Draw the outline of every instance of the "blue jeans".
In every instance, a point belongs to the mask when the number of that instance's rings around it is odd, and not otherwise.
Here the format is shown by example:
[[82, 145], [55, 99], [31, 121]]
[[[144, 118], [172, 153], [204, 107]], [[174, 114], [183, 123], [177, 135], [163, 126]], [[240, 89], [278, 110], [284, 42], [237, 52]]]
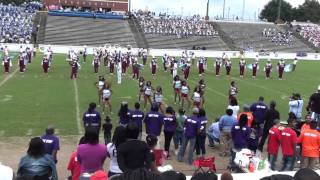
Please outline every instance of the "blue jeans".
[[282, 171], [292, 171], [294, 169], [295, 159], [293, 156], [283, 156], [283, 166], [281, 170]]
[[269, 154], [268, 155], [268, 162], [269, 160], [271, 170], [275, 171], [277, 158], [277, 155]]
[[214, 146], [216, 141], [218, 143], [220, 144], [220, 139], [215, 137], [209, 133], [207, 133], [208, 141], [209, 139], [209, 144], [210, 146]]
[[189, 145], [188, 162], [191, 166], [193, 162], [193, 153], [195, 149], [196, 140], [195, 136], [194, 138], [190, 138], [184, 137], [183, 140], [182, 146], [180, 147], [177, 159], [181, 163], [184, 156], [189, 140], [190, 141]]
[[183, 141], [183, 131], [175, 131], [174, 137], [173, 138], [175, 146], [178, 147], [180, 145], [182, 145]]

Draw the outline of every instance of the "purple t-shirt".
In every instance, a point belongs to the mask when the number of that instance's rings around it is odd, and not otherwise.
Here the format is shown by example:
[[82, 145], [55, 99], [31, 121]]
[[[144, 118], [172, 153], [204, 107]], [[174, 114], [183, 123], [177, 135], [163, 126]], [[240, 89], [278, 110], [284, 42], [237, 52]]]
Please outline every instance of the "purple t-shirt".
[[194, 116], [188, 117], [185, 121], [185, 137], [190, 138], [188, 139], [195, 138], [197, 136], [198, 132], [198, 129], [199, 131], [201, 127], [201, 123], [197, 116], [192, 115]]
[[266, 111], [267, 113], [268, 107], [261, 101], [259, 101], [251, 105], [250, 110], [253, 114], [254, 120], [255, 120], [260, 124], [264, 123], [265, 117]]
[[136, 123], [139, 128], [140, 131], [142, 131], [142, 122], [144, 118], [144, 113], [142, 111], [138, 110], [133, 110], [131, 113], [131, 122]]
[[234, 146], [235, 149], [240, 149], [247, 148], [248, 146], [248, 141], [250, 137], [251, 129], [246, 125], [241, 129], [238, 123], [234, 125], [231, 130], [231, 133]]
[[45, 147], [46, 153], [52, 155], [53, 150], [58, 150], [60, 149], [59, 138], [54, 135], [43, 135], [41, 138], [45, 145]]
[[99, 128], [100, 130], [101, 122], [101, 117], [99, 112], [95, 111], [91, 112], [91, 113], [87, 111], [83, 115], [83, 119], [84, 127], [86, 128], [90, 127]]
[[84, 172], [92, 173], [98, 170], [103, 170], [103, 164], [106, 158], [107, 154], [107, 149], [105, 145], [101, 144], [92, 145], [90, 144], [81, 144], [83, 145], [79, 145], [77, 151], [77, 157], [81, 167], [81, 173], [86, 173]]
[[131, 113], [129, 109], [128, 112], [125, 114], [119, 114], [119, 123], [123, 125], [124, 125], [128, 124], [131, 116]]
[[169, 116], [164, 116], [163, 119], [164, 127], [164, 131], [169, 132], [175, 132], [177, 126], [176, 121], [176, 117], [173, 115], [167, 115]]
[[163, 115], [161, 113], [157, 112], [152, 112], [152, 111], [148, 113], [145, 118], [144, 121], [146, 128], [146, 132], [147, 134], [151, 134], [157, 136], [159, 136], [160, 135], [163, 123]]

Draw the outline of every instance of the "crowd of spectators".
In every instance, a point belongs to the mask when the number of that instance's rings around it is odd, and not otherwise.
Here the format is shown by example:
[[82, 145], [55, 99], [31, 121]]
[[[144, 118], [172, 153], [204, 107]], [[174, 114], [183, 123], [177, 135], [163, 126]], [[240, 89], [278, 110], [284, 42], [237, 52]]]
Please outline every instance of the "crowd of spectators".
[[149, 12], [150, 13], [145, 13], [141, 11], [133, 12], [133, 15], [138, 19], [141, 26], [145, 34], [153, 34], [177, 36], [179, 38], [187, 38], [191, 36], [203, 36], [210, 37], [218, 35], [218, 31], [215, 30], [213, 26], [202, 19], [199, 15], [195, 15], [191, 17], [172, 16], [160, 13], [159, 16], [156, 16], [155, 13]]
[[294, 39], [293, 35], [291, 31], [279, 31], [274, 28], [273, 29], [269, 28], [270, 29], [265, 28], [262, 32], [262, 36], [267, 38], [276, 45], [279, 46], [290, 46], [294, 43]]
[[33, 27], [33, 19], [35, 11], [40, 9], [41, 8], [41, 4], [36, 2], [29, 2], [31, 3], [26, 3], [21, 6], [6, 5], [0, 4], [0, 42], [3, 43], [30, 43], [32, 38], [32, 34], [37, 30]]
[[305, 39], [312, 43], [315, 47], [320, 47], [320, 26], [318, 25], [307, 25], [303, 26], [300, 26], [300, 30], [299, 34]]

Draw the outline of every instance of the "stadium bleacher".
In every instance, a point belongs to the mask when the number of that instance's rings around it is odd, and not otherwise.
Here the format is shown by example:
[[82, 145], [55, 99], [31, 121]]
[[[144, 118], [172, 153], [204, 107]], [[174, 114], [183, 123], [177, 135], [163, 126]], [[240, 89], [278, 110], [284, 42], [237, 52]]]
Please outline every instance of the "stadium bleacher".
[[250, 48], [256, 51], [263, 50], [277, 51], [292, 52], [302, 51], [307, 52], [312, 52], [313, 50], [296, 38], [292, 38], [294, 43], [290, 46], [286, 45], [280, 46], [276, 46], [274, 42], [272, 42], [267, 38], [262, 36], [262, 30], [266, 28], [267, 29], [276, 29], [280, 31], [284, 30], [280, 27], [270, 23], [245, 23], [225, 22], [217, 22], [216, 24], [233, 40], [237, 48], [246, 49]]
[[45, 37], [44, 44], [69, 45], [78, 45], [99, 46], [108, 43], [114, 44], [118, 44], [123, 46], [130, 45], [133, 47], [137, 47], [136, 43], [127, 21], [121, 20], [90, 19], [89, 18], [73, 17], [52, 16], [48, 16], [46, 27]]

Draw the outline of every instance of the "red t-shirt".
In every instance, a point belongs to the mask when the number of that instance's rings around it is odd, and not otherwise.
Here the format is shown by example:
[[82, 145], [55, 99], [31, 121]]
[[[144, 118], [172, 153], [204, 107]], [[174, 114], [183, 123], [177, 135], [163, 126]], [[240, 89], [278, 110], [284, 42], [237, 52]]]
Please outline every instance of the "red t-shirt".
[[277, 128], [279, 127], [273, 126], [269, 131], [268, 145], [267, 150], [269, 154], [276, 155], [278, 154], [278, 151], [280, 144], [281, 133], [279, 129]]
[[79, 163], [77, 159], [77, 152], [73, 152], [70, 158], [69, 163], [67, 169], [71, 171], [72, 176], [72, 180], [78, 180], [80, 175], [80, 168], [81, 168]]
[[283, 155], [288, 156], [293, 156], [295, 151], [295, 146], [297, 142], [297, 136], [296, 132], [292, 129], [288, 127], [284, 129], [281, 134], [281, 143], [282, 151]]

